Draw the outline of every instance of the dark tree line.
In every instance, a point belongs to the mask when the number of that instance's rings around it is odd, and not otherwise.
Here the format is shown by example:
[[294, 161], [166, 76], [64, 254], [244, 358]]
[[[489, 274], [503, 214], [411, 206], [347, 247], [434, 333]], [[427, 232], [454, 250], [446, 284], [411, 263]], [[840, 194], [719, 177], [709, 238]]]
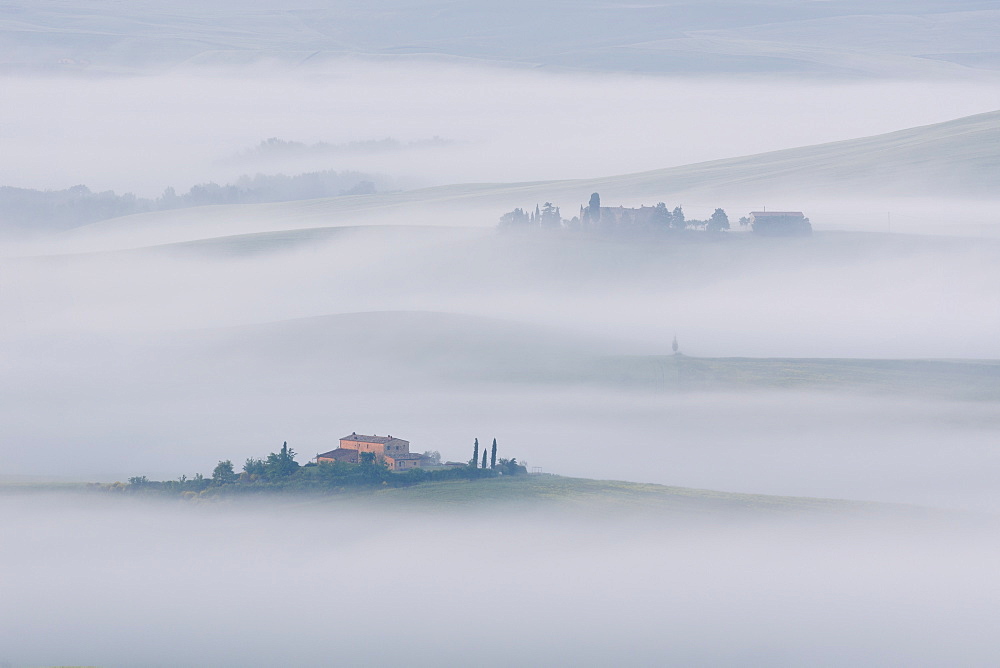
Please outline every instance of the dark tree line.
[[254, 176], [244, 175], [233, 184], [221, 185], [211, 182], [193, 186], [187, 193], [179, 194], [170, 186], [157, 198], [141, 198], [129, 193], [118, 195], [113, 191], [93, 192], [82, 184], [63, 190], [37, 190], [0, 186], [0, 230], [17, 231], [59, 231], [115, 217], [147, 212], [219, 204], [249, 204], [352, 195], [370, 194], [390, 186], [384, 177], [356, 172], [321, 171], [301, 174], [295, 176], [258, 174]]
[[527, 474], [527, 469], [522, 465], [518, 464], [516, 458], [507, 459], [503, 458], [497, 459], [497, 439], [493, 439], [491, 450], [489, 454], [489, 466], [487, 466], [487, 450], [483, 449], [480, 464], [478, 437], [474, 441], [473, 457], [469, 462], [469, 469], [481, 473], [486, 473], [510, 475], [522, 475]]

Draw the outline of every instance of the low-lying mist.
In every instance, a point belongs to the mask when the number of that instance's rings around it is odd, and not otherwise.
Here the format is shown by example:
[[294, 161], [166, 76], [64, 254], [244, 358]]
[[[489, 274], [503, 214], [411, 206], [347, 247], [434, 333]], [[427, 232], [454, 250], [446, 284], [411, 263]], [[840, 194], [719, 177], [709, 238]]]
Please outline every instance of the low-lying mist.
[[58, 190], [82, 184], [96, 191], [112, 190], [157, 198], [168, 185], [182, 193], [199, 182], [233, 183], [246, 169], [228, 159], [270, 137], [305, 143], [347, 144], [391, 137], [408, 144], [439, 135], [454, 143], [412, 151], [310, 156], [257, 167], [266, 173], [348, 170], [387, 174], [410, 186], [485, 181], [520, 182], [542, 179], [600, 177], [881, 133], [1000, 108], [1000, 94], [992, 78], [916, 81], [795, 80], [673, 77], [573, 73], [492, 66], [347, 59], [309, 68], [176, 69], [167, 74], [97, 77], [4, 75], [5, 95], [18, 102], [0, 109], [4, 154], [0, 164], [0, 185]]
[[607, 352], [663, 354], [673, 334], [679, 335], [685, 353], [702, 356], [996, 358], [1000, 354], [994, 334], [1000, 327], [993, 288], [1000, 264], [1000, 246], [993, 240], [831, 233], [800, 240], [762, 239], [737, 231], [695, 243], [572, 235], [502, 236], [492, 230], [384, 227], [234, 236], [144, 251], [19, 258], [0, 268], [0, 296], [6, 336], [13, 340], [45, 333], [63, 337], [78, 332], [172, 331], [264, 323], [299, 318], [371, 311], [435, 311], [532, 323], [582, 336], [627, 342]]
[[[294, 9], [253, 7], [227, 0], [165, 5], [100, 1], [0, 8], [0, 195], [0, 411], [0, 665], [492, 665], [996, 665], [1000, 394], [1000, 200], [990, 179], [1000, 165], [999, 99], [990, 13], [971, 1], [963, 14], [939, 0], [903, 10], [899, 2], [606, 3], [299, 3]], [[523, 469], [402, 474], [348, 468], [357, 488], [309, 467], [327, 494], [308, 496], [252, 479], [171, 498], [149, 480], [190, 480], [290, 446], [303, 465], [351, 433], [393, 435], [457, 464], [495, 437], [500, 458], [517, 458]], [[570, 221], [596, 190], [603, 210], [664, 204], [655, 222], [584, 227]], [[800, 210], [813, 221], [810, 237], [766, 237], [737, 222], [759, 211]], [[497, 230], [500, 215], [562, 207], [552, 229]]]
[[[509, 455], [564, 475], [615, 478], [738, 491], [882, 500], [977, 509], [1000, 509], [993, 482], [997, 392], [995, 366], [952, 367], [944, 376], [919, 364], [889, 368], [851, 363], [752, 371], [721, 361], [722, 381], [701, 382], [698, 359], [739, 356], [789, 358], [997, 358], [993, 277], [1000, 266], [994, 241], [826, 232], [801, 240], [765, 240], [743, 233], [686, 243], [564, 235], [506, 236], [480, 229], [366, 227], [269, 236], [231, 237], [146, 250], [12, 258], [0, 272], [4, 350], [0, 388], [5, 436], [2, 465], [7, 473], [108, 481], [138, 475], [169, 479], [210, 471], [218, 460], [265, 456], [286, 440], [306, 459], [331, 448], [343, 433], [393, 433], [459, 462], [469, 458], [471, 439], [497, 437]], [[668, 357], [674, 334], [686, 359]]]
[[131, 500], [31, 495], [0, 496], [0, 531], [5, 539], [0, 565], [9, 574], [0, 611], [0, 661], [15, 665], [421, 665], [463, 664], [634, 665], [760, 663], [770, 665], [989, 664], [997, 658], [992, 621], [997, 613], [996, 537], [990, 527], [876, 512], [851, 519], [814, 516], [727, 518], [705, 513], [695, 519], [622, 508], [613, 517], [577, 510], [478, 504], [456, 513], [409, 503], [397, 509], [363, 501], [273, 501], [206, 506]]
[[865, 499], [1000, 512], [995, 486], [997, 417], [996, 404], [921, 397], [834, 393], [815, 391], [784, 392], [748, 387], [741, 392], [669, 393], [521, 384], [495, 388], [400, 379], [389, 370], [373, 367], [374, 379], [363, 371], [307, 380], [275, 372], [224, 376], [216, 369], [166, 378], [139, 375], [129, 382], [93, 375], [53, 390], [26, 386], [16, 395], [8, 387], [2, 411], [6, 432], [4, 471], [81, 480], [124, 480], [137, 474], [167, 480], [211, 472], [217, 461], [229, 459], [241, 466], [248, 457], [264, 457], [287, 441], [303, 462], [336, 446], [338, 438], [353, 431], [396, 435], [411, 441], [414, 451], [438, 450], [446, 460], [465, 461], [472, 456], [472, 439], [498, 439], [501, 454], [554, 473], [756, 493]]

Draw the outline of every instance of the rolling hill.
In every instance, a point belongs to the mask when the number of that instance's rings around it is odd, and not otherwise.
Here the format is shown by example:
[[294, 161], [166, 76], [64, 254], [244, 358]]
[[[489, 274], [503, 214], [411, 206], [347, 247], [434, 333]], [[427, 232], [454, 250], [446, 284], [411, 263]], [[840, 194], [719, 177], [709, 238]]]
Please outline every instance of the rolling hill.
[[1000, 401], [1000, 360], [827, 359], [815, 358], [715, 358], [674, 355], [645, 356], [608, 354], [623, 344], [576, 332], [506, 320], [448, 313], [414, 312], [371, 312], [329, 316], [193, 333], [185, 337], [211, 369], [257, 369], [253, 375], [288, 388], [349, 382], [358, 387], [379, 387], [390, 376], [394, 386], [470, 387], [478, 385], [596, 387], [658, 393], [774, 391], [811, 391], [879, 395], [923, 396], [982, 401]]
[[[243, 492], [234, 487], [221, 494], [195, 498], [196, 503], [243, 500], [247, 504], [265, 503], [270, 507], [284, 507], [298, 511], [334, 506], [343, 511], [346, 506], [373, 513], [390, 512], [397, 516], [478, 512], [571, 512], [594, 520], [611, 519], [620, 522], [632, 519], [648, 521], [654, 517], [669, 521], [752, 518], [869, 519], [923, 520], [960, 514], [915, 506], [865, 501], [728, 492], [667, 485], [537, 474], [525, 476], [435, 481], [400, 487], [351, 487], [324, 492], [275, 490]], [[0, 497], [49, 495], [69, 501], [82, 493], [112, 504], [129, 499], [108, 494], [99, 483], [38, 480], [0, 480]], [[131, 497], [142, 504], [155, 500], [158, 491]], [[169, 491], [163, 494], [168, 498], [178, 493]]]
[[[402, 0], [330, 3], [301, 2], [292, 7], [261, 4], [251, 9], [221, 0], [203, 3], [179, 2], [159, 8], [148, 2], [123, 5], [106, 0], [84, 3], [6, 3], [0, 12], [0, 65], [16, 71], [137, 71], [185, 65], [232, 65], [268, 61], [299, 65], [347, 55], [392, 58], [468, 59], [570, 69], [664, 73], [768, 73], [835, 76], [959, 75], [974, 68], [989, 69], [996, 61], [996, 49], [980, 27], [993, 25], [997, 18], [987, 2], [926, 0], [921, 2], [835, 0], [822, 2], [731, 0], [643, 3], [585, 1], [568, 6], [558, 2], [413, 3]], [[948, 58], [970, 52], [980, 58]]]
[[[305, 228], [371, 224], [489, 226], [506, 210], [543, 201], [562, 202], [568, 216], [577, 203], [585, 202], [591, 192], [600, 192], [606, 201], [653, 202], [691, 196], [707, 201], [759, 200], [766, 195], [792, 200], [807, 198], [923, 198], [995, 200], [995, 174], [1000, 167], [1000, 111], [875, 136], [651, 171], [592, 179], [503, 184], [460, 184], [400, 192], [257, 205], [201, 207], [136, 215], [94, 223], [65, 234], [66, 243], [94, 250], [135, 247], [262, 232], [288, 231]], [[957, 221], [941, 220], [943, 228]]]
[[594, 520], [609, 519], [626, 528], [634, 521], [649, 522], [655, 518], [666, 522], [692, 520], [698, 521], [776, 518], [820, 520], [843, 520], [886, 519], [899, 522], [920, 522], [947, 517], [958, 518], [959, 513], [895, 504], [848, 500], [737, 493], [665, 485], [547, 475], [533, 475], [524, 477], [434, 482], [412, 486], [356, 493], [345, 498], [329, 497], [302, 502], [303, 506], [320, 506], [333, 503], [362, 502], [368, 508], [403, 513], [424, 514], [428, 512], [506, 512], [513, 508], [518, 511], [573, 512]]
[[991, 112], [875, 136], [616, 177], [591, 182], [594, 188], [618, 189], [644, 194], [656, 192], [702, 192], [720, 194], [730, 192], [803, 192], [812, 194], [925, 196], [994, 198], [996, 194], [994, 174], [1000, 165], [1000, 112]]
[[[694, 357], [683, 355], [620, 355], [614, 351], [636, 346], [566, 328], [452, 313], [383, 311], [339, 314], [268, 323], [126, 338], [98, 335], [78, 336], [72, 345], [76, 354], [87, 358], [82, 368], [93, 376], [114, 365], [132, 370], [116, 389], [122, 393], [143, 387], [172, 388], [199, 387], [225, 394], [235, 391], [281, 394], [303, 392], [330, 393], [386, 389], [458, 391], [492, 389], [529, 392], [589, 389], [657, 395], [762, 392], [811, 392], [1000, 401], [1000, 360]], [[50, 373], [38, 370], [24, 391], [60, 382], [57, 368]], [[23, 353], [43, 351], [62, 354], [51, 342], [43, 341]]]

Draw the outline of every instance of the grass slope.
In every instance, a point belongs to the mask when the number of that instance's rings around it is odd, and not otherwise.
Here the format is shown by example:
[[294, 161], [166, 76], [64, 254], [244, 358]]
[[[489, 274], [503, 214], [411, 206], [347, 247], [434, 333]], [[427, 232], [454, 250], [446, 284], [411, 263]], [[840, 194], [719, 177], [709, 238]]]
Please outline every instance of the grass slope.
[[735, 493], [623, 481], [574, 478], [551, 475], [532, 475], [468, 481], [450, 481], [427, 483], [409, 487], [360, 492], [353, 496], [376, 508], [397, 507], [419, 512], [429, 508], [455, 510], [508, 506], [523, 509], [552, 509], [581, 510], [598, 515], [620, 516], [624, 514], [649, 511], [677, 516], [734, 515], [793, 515], [797, 514], [856, 515], [892, 512], [915, 512], [902, 506], [857, 501]]
[[316, 375], [335, 375], [344, 368], [362, 367], [391, 369], [398, 382], [432, 382], [445, 384], [588, 385], [658, 392], [743, 391], [750, 388], [774, 390], [808, 390], [930, 396], [969, 400], [1000, 401], [1000, 360], [857, 359], [853, 358], [708, 358], [679, 355], [602, 355], [600, 351], [615, 343], [513, 321], [449, 313], [399, 311], [344, 314], [220, 330], [211, 339], [215, 357], [229, 353], [262, 357], [269, 350], [285, 350], [279, 358], [291, 382], [308, 382]]
[[358, 239], [368, 242], [415, 243], [426, 243], [456, 241], [483, 236], [484, 231], [472, 228], [458, 228], [427, 226], [372, 225], [368, 226], [340, 226], [311, 228], [233, 235], [157, 245], [147, 250], [190, 254], [208, 257], [243, 257], [294, 250], [333, 242]]
[[[451, 313], [420, 311], [386, 311], [338, 314], [253, 325], [190, 332], [184, 337], [186, 355], [199, 350], [199, 374], [232, 374], [234, 369], [253, 369], [244, 382], [291, 388], [349, 380], [360, 388], [369, 386], [365, 379], [391, 373], [397, 386], [472, 387], [478, 386], [595, 387], [646, 392], [742, 392], [748, 390], [802, 390], [937, 397], [963, 400], [1000, 401], [1000, 360], [963, 360], [823, 358], [708, 358], [679, 355], [609, 355], [602, 352], [616, 345], [615, 341], [509, 320]], [[171, 359], [178, 335], [172, 335], [162, 350], [156, 347], [155, 358]], [[183, 366], [182, 358], [171, 367]]]
[[957, 360], [738, 358], [696, 358], [680, 355], [676, 356], [646, 356], [605, 358], [598, 363], [594, 378], [602, 382], [679, 391], [716, 390], [737, 390], [753, 388], [866, 392], [884, 394], [892, 393], [925, 395], [977, 400], [1000, 400], [1000, 360]]
[[[242, 500], [252, 503], [266, 502], [270, 506], [277, 502], [292, 508], [313, 508], [331, 505], [349, 506], [397, 514], [423, 514], [430, 512], [500, 511], [507, 509], [525, 512], [534, 510], [580, 512], [589, 517], [622, 520], [631, 517], [715, 518], [820, 516], [832, 518], [885, 516], [919, 518], [941, 513], [935, 510], [896, 504], [850, 500], [740, 493], [614, 480], [575, 478], [545, 474], [512, 477], [428, 482], [406, 487], [339, 490], [329, 494], [274, 491], [266, 494], [247, 497], [225, 496], [193, 499], [199, 502], [231, 504]], [[13, 483], [0, 481], [0, 496], [87, 494], [102, 496], [111, 502], [124, 499], [148, 501], [157, 497], [109, 495], [102, 486], [93, 484]]]
[[1000, 112], [989, 112], [945, 122], [873, 136], [616, 177], [592, 182], [595, 187], [603, 184], [640, 193], [689, 191], [744, 192], [750, 190], [796, 189], [824, 193], [876, 193], [919, 196], [996, 196], [993, 176], [1000, 165]]

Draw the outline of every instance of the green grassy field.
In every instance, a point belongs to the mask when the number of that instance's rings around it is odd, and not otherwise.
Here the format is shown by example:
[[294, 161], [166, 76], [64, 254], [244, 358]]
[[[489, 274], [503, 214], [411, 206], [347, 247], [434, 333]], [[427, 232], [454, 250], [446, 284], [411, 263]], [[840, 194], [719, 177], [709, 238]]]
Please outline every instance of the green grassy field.
[[[460, 507], [499, 503], [518, 503], [588, 507], [627, 508], [658, 508], [682, 511], [759, 510], [777, 511], [857, 509], [871, 504], [855, 501], [732, 493], [709, 490], [622, 481], [564, 477], [550, 474], [427, 482], [407, 487], [355, 488], [319, 495], [320, 499], [379, 501], [378, 505], [410, 503]], [[91, 483], [22, 482], [0, 481], [0, 493], [99, 492], [101, 488]], [[300, 492], [283, 492], [279, 490], [272, 493], [293, 498]]]
[[715, 518], [855, 518], [878, 517], [920, 521], [954, 513], [919, 506], [854, 500], [741, 493], [625, 481], [576, 478], [547, 474], [428, 482], [405, 487], [348, 488], [328, 492], [272, 491], [247, 495], [197, 496], [180, 501], [175, 496], [131, 495], [108, 492], [103, 485], [36, 483], [12, 484], [0, 482], [0, 497], [30, 495], [69, 499], [82, 494], [111, 503], [158, 501], [231, 505], [241, 503], [279, 505], [290, 512], [335, 506], [364, 508], [372, 511], [411, 514], [481, 512], [564, 512], [595, 519], [622, 520], [660, 517], [680, 519]]
[[884, 514], [920, 515], [928, 511], [913, 507], [860, 501], [731, 493], [709, 490], [621, 481], [574, 478], [551, 475], [531, 475], [519, 477], [434, 482], [408, 487], [361, 491], [306, 501], [307, 505], [346, 501], [362, 501], [369, 507], [380, 509], [396, 508], [414, 512], [423, 512], [429, 509], [456, 511], [481, 509], [546, 510], [582, 511], [595, 516], [620, 517], [651, 512], [673, 516], [792, 516], [802, 514], [817, 514], [829, 516]]

